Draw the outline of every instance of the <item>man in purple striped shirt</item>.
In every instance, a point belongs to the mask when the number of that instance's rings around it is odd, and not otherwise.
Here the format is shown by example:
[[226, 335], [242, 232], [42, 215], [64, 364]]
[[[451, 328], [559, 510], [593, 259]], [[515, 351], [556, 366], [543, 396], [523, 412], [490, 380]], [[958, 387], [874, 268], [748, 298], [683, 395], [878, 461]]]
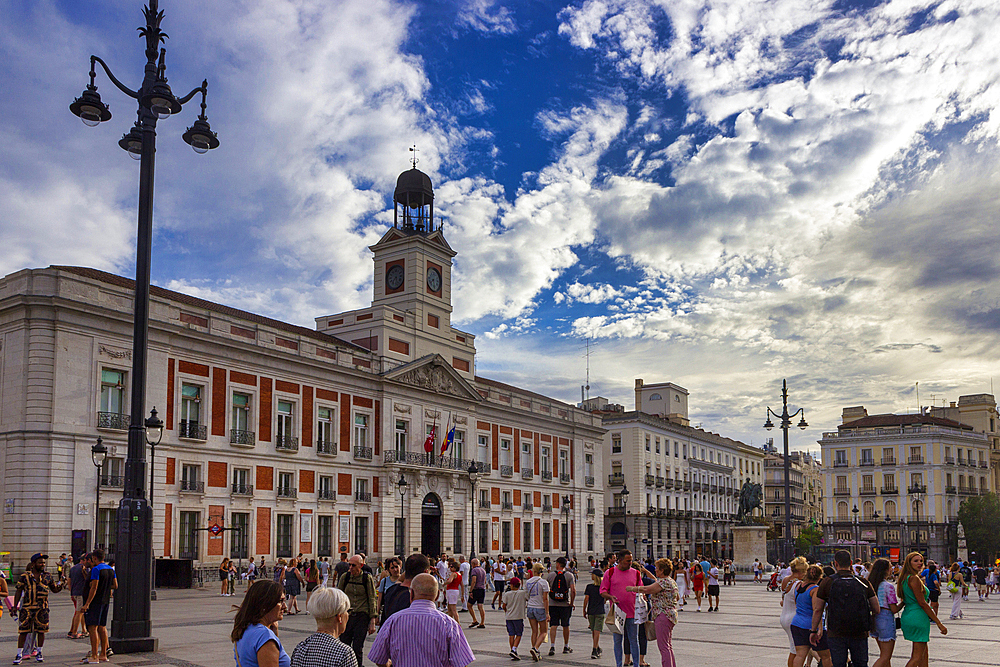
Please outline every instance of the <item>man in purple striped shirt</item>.
[[368, 655], [369, 659], [380, 667], [384, 667], [391, 661], [393, 667], [465, 667], [474, 661], [475, 657], [458, 623], [450, 617], [436, 609], [434, 605], [438, 592], [438, 581], [431, 574], [418, 574], [410, 584], [411, 606], [394, 614], [383, 623]]

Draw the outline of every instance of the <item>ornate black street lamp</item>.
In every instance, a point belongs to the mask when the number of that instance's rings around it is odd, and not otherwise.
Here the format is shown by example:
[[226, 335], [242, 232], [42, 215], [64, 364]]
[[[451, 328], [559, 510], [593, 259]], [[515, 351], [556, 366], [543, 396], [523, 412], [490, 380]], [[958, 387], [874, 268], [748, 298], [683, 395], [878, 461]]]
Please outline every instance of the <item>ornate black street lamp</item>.
[[[148, 418], [144, 421], [145, 431], [145, 439], [150, 448], [150, 471], [149, 494], [149, 505], [151, 512], [153, 511], [155, 448], [162, 440], [164, 425], [163, 421], [158, 418], [157, 409], [153, 407]], [[151, 592], [150, 596], [151, 600], [156, 600], [155, 577], [155, 557], [150, 546], [151, 570]]]
[[404, 562], [407, 556], [406, 547], [406, 526], [404, 512], [404, 498], [409, 484], [405, 479], [404, 475], [401, 473], [400, 477], [397, 483], [397, 488], [400, 498], [400, 525], [399, 529], [400, 535], [400, 555]]
[[861, 553], [859, 529], [859, 510], [856, 504], [855, 504], [852, 510], [854, 539], [855, 545], [858, 551], [857, 557], [861, 558]]
[[801, 417], [797, 426], [801, 429], [805, 429], [808, 425], [804, 418], [804, 409], [800, 408], [789, 415], [788, 410], [788, 400], [787, 381], [783, 379], [782, 392], [783, 409], [780, 415], [767, 407], [767, 418], [763, 428], [770, 431], [774, 426], [770, 419], [772, 415], [780, 420], [780, 427], [783, 432], [784, 456], [784, 508], [785, 512], [784, 533], [784, 562], [788, 563], [792, 560], [791, 521], [790, 472], [789, 439], [788, 432], [791, 425], [791, 419], [801, 413]]
[[628, 533], [627, 514], [627, 504], [629, 493], [626, 483], [623, 483], [622, 490], [619, 495], [621, 502], [623, 520], [623, 524], [625, 528], [625, 535], [623, 548], [627, 548]]
[[472, 543], [470, 549], [470, 560], [476, 557], [475, 552], [476, 548], [475, 543], [475, 522], [476, 520], [475, 511], [477, 500], [475, 496], [476, 485], [479, 475], [479, 471], [475, 461], [470, 461], [467, 473], [470, 480], [472, 493], [471, 496], [471, 514], [472, 518], [471, 525], [471, 537]]
[[84, 92], [69, 107], [89, 127], [111, 119], [111, 113], [99, 94], [95, 83], [97, 62], [101, 65], [113, 84], [126, 95], [138, 102], [137, 121], [118, 144], [140, 162], [137, 244], [132, 365], [131, 410], [123, 497], [119, 504], [117, 522], [117, 544], [129, 547], [116, 555], [119, 589], [115, 596], [110, 645], [119, 653], [148, 652], [157, 650], [157, 640], [151, 636], [150, 607], [152, 551], [152, 510], [145, 493], [145, 436], [144, 409], [146, 375], [155, 143], [157, 120], [180, 112], [182, 105], [201, 92], [201, 115], [182, 137], [198, 154], [217, 147], [219, 143], [206, 118], [207, 80], [182, 98], [175, 97], [165, 79], [165, 50], [159, 46], [168, 37], [159, 27], [165, 15], [158, 8], [158, 0], [150, 0], [144, 11], [146, 25], [138, 30], [146, 42], [144, 77], [141, 87], [135, 92], [118, 80], [104, 61], [96, 56], [91, 56], [90, 82]]
[[102, 437], [98, 436], [96, 443], [91, 447], [92, 461], [97, 470], [96, 491], [96, 499], [94, 511], [95, 519], [95, 528], [93, 540], [93, 545], [96, 549], [99, 532], [99, 509], [101, 478], [101, 470], [108, 453], [107, 447], [103, 445]]

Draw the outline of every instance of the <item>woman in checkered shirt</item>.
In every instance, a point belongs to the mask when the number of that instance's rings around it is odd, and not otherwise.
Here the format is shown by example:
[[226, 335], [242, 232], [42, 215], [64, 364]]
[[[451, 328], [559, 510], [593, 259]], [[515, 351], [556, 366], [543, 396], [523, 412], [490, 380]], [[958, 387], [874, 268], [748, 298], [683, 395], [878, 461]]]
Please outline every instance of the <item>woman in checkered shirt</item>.
[[339, 640], [340, 635], [346, 627], [350, 609], [350, 602], [347, 595], [338, 588], [322, 587], [313, 592], [307, 605], [308, 610], [317, 623], [317, 631], [297, 645], [291, 656], [291, 667], [358, 667], [357, 660], [353, 649]]

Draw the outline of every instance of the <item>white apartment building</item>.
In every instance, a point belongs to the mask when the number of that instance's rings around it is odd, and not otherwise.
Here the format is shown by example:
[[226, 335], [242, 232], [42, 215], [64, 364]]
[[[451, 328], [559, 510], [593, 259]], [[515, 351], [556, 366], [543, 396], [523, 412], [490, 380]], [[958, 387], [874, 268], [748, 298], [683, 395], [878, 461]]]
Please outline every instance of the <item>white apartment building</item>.
[[972, 495], [991, 492], [989, 437], [960, 422], [928, 414], [886, 414], [869, 416], [863, 407], [844, 408], [843, 421], [837, 431], [824, 433], [821, 442], [824, 469], [827, 527], [828, 545], [849, 544], [859, 557], [870, 558], [870, 546], [885, 547], [897, 554], [917, 549], [939, 562], [950, 562], [957, 555], [957, 513], [962, 500]]
[[[221, 558], [278, 557], [364, 552], [372, 559], [414, 552], [588, 556], [604, 552], [603, 531], [593, 510], [603, 500], [602, 429], [597, 416], [560, 401], [477, 375], [474, 337], [451, 326], [452, 250], [433, 220], [431, 179], [413, 168], [400, 176], [395, 194], [397, 221], [374, 246], [374, 298], [371, 308], [319, 317], [313, 330], [156, 287], [151, 290], [147, 406], [156, 407], [166, 426], [153, 466], [154, 557], [217, 564]], [[22, 270], [0, 280], [0, 465], [5, 511], [0, 522], [0, 546], [22, 565], [33, 552], [70, 553], [76, 544], [115, 549], [114, 515], [122, 493], [129, 411], [133, 281], [86, 267], [55, 267]], [[424, 452], [425, 437], [434, 428], [436, 447], [453, 427], [456, 442], [446, 454]], [[91, 462], [91, 449], [100, 435], [111, 453], [99, 471]]]
[[738, 508], [738, 491], [744, 480], [762, 483], [764, 452], [737, 441], [690, 426], [688, 422], [686, 390], [672, 383], [646, 384], [639, 378], [636, 382], [636, 405], [663, 411], [655, 414], [611, 408], [600, 398], [585, 402], [586, 407], [601, 411], [605, 430], [604, 455], [608, 476], [605, 495], [605, 520], [606, 540], [612, 549], [627, 547], [643, 558], [707, 556], [732, 557], [731, 528]]

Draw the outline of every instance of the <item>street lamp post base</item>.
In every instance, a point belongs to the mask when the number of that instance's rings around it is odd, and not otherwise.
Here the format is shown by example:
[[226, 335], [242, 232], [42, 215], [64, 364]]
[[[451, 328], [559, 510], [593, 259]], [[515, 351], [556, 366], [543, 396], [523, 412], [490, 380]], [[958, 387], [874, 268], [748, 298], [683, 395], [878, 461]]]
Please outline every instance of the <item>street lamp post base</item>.
[[120, 654], [145, 653], [156, 652], [158, 649], [158, 639], [153, 637], [117, 638], [111, 637], [109, 641], [114, 652]]

